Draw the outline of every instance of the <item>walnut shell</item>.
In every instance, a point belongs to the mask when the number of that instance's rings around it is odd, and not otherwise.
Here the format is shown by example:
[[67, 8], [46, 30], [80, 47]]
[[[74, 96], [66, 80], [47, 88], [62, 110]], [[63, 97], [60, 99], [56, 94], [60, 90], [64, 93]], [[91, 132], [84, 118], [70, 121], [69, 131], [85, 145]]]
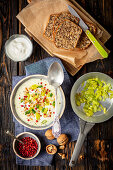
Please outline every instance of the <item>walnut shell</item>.
[[56, 139], [55, 138], [52, 133], [52, 129], [48, 129], [45, 133], [46, 138], [50, 140]]
[[52, 155], [56, 153], [57, 151], [57, 147], [55, 145], [51, 144], [46, 146], [46, 151], [47, 153]]
[[57, 141], [59, 145], [63, 145], [67, 144], [69, 139], [68, 138], [66, 134], [61, 134], [57, 139]]

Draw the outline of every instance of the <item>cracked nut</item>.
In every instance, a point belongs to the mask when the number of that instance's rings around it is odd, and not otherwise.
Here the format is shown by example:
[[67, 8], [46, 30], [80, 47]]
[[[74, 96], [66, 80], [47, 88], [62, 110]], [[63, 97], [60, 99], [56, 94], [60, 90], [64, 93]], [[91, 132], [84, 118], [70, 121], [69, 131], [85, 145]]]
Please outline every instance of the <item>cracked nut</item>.
[[65, 147], [64, 145], [60, 145], [59, 148], [60, 149], [62, 150], [66, 148]]
[[57, 151], [57, 147], [55, 145], [51, 144], [49, 145], [47, 145], [46, 148], [46, 152], [49, 154], [55, 154]]
[[57, 141], [59, 145], [63, 145], [67, 144], [69, 139], [68, 138], [66, 134], [61, 134], [57, 139]]
[[48, 129], [45, 133], [46, 138], [50, 140], [56, 139], [55, 138], [52, 133], [52, 129]]

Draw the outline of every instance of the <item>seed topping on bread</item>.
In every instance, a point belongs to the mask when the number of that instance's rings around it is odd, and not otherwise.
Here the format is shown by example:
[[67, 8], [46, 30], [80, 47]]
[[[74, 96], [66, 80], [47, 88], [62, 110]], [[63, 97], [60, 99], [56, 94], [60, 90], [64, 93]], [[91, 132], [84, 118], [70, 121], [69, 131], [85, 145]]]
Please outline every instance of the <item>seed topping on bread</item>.
[[45, 30], [44, 34], [49, 40], [53, 41], [53, 28], [54, 20], [55, 20], [57, 15], [53, 14], [52, 16], [51, 14], [47, 25]]
[[57, 48], [68, 49], [74, 49], [76, 46], [82, 32], [82, 29], [77, 25], [69, 20], [66, 20], [61, 23], [59, 25], [56, 31], [54, 39], [54, 42]]
[[79, 18], [78, 18], [74, 16], [70, 14], [72, 13], [67, 12], [63, 12], [59, 14], [54, 21], [54, 34], [56, 32], [58, 25], [62, 22], [67, 19], [73, 22], [78, 25], [79, 23]]

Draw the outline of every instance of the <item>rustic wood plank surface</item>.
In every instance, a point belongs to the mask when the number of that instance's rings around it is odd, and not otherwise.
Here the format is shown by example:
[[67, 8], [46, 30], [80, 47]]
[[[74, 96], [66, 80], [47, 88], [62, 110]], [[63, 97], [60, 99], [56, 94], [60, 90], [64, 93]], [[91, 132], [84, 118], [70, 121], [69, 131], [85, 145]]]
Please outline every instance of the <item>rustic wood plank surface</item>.
[[[4, 45], [7, 39], [13, 34], [22, 34], [20, 33], [26, 34], [23, 27], [16, 18], [19, 11], [27, 5], [27, 0], [0, 0], [0, 169], [5, 170], [56, 170], [66, 170], [70, 169], [77, 170], [95, 170], [99, 169], [104, 170], [112, 170], [113, 168], [113, 118], [103, 123], [95, 125], [88, 135], [85, 141], [76, 167], [72, 168], [68, 166], [75, 144], [75, 142], [70, 143], [66, 146], [65, 150], [66, 154], [66, 159], [62, 160], [56, 155], [54, 161], [54, 165], [50, 167], [34, 167], [22, 166], [16, 165], [15, 155], [12, 148], [12, 141], [9, 137], [4, 134], [4, 130], [8, 129], [14, 133], [14, 125], [9, 103], [10, 99], [11, 89], [11, 84], [12, 76], [17, 75], [24, 75], [25, 73], [24, 67], [28, 64], [35, 62], [41, 59], [49, 56], [49, 54], [34, 41], [33, 42], [34, 48], [32, 56], [26, 61], [17, 63], [12, 61], [5, 56], [4, 51]], [[113, 0], [77, 0], [78, 3], [90, 14], [112, 35], [113, 31]], [[113, 77], [113, 40], [112, 38], [106, 43], [106, 47], [111, 51], [110, 55], [108, 59], [100, 60], [84, 65], [83, 67], [74, 77], [70, 76], [71, 80], [74, 81], [79, 77], [85, 73], [93, 71], [97, 71], [101, 72], [106, 73], [112, 77]]]

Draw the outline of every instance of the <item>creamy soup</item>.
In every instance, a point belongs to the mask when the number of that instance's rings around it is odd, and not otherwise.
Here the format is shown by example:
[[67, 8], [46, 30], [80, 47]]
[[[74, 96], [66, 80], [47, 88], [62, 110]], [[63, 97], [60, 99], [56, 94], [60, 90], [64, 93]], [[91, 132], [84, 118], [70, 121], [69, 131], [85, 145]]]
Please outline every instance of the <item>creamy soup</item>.
[[[37, 79], [33, 78], [35, 79], [31, 79], [22, 84], [18, 89], [15, 98], [15, 105], [16, 111], [19, 117], [25, 122], [30, 125], [37, 126], [44, 126], [49, 124], [53, 121], [55, 112], [55, 90], [53, 86], [49, 85], [48, 81], [43, 79]], [[58, 108], [57, 111], [59, 114], [61, 107], [61, 101], [60, 92], [58, 92], [57, 105]]]

